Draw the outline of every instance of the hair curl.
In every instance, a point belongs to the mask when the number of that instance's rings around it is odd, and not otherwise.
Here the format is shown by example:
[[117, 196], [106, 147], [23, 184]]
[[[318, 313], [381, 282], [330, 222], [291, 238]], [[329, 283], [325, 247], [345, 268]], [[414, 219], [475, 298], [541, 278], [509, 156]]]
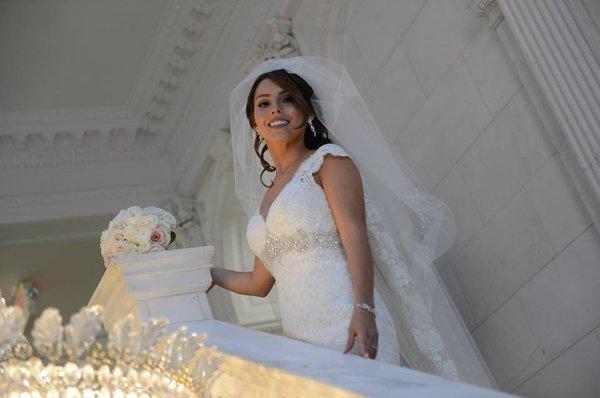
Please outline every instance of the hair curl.
[[[291, 95], [299, 106], [303, 114], [303, 124], [305, 124], [304, 139], [304, 143], [307, 149], [316, 149], [325, 144], [331, 143], [328, 130], [317, 116], [310, 98], [315, 98], [314, 91], [310, 85], [301, 77], [294, 73], [289, 73], [284, 69], [280, 69], [261, 74], [257, 77], [252, 86], [247, 99], [246, 108], [246, 115], [252, 128], [256, 126], [254, 115], [254, 97], [257, 86], [265, 79], [269, 79]], [[268, 148], [266, 143], [260, 147], [264, 140], [256, 134], [254, 145], [255, 151], [260, 160], [263, 169], [260, 175], [260, 180], [263, 185], [268, 188], [273, 185], [266, 185], [263, 180], [263, 176], [265, 172], [273, 172], [277, 169], [265, 159], [264, 155]], [[308, 126], [307, 121], [311, 115], [315, 115], [312, 122], [317, 134], [316, 138]]]

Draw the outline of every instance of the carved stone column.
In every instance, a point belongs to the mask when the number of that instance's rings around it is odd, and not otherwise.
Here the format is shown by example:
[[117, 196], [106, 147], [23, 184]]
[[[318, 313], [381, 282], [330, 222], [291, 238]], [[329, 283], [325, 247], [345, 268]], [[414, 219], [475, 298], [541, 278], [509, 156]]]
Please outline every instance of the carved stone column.
[[548, 103], [576, 158], [578, 165], [585, 176], [597, 201], [600, 201], [600, 67], [590, 42], [590, 33], [586, 31], [582, 18], [589, 17], [578, 2], [571, 2], [563, 0], [497, 0], [502, 11], [535, 79]]

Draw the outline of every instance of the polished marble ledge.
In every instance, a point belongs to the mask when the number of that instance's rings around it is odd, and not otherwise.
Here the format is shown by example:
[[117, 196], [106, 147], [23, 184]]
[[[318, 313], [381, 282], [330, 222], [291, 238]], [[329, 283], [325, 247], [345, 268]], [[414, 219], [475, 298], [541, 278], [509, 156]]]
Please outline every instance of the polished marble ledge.
[[[280, 336], [257, 331], [214, 320], [184, 323], [190, 332], [204, 333], [208, 335], [207, 345], [216, 345], [221, 352], [261, 365], [337, 388], [350, 394], [334, 394], [338, 396], [401, 397], [421, 398], [440, 397], [462, 397], [497, 398], [510, 396], [504, 393], [467, 384], [454, 382], [439, 377], [378, 361], [366, 359]], [[261, 383], [261, 377], [266, 380], [270, 378], [263, 369], [254, 379], [256, 383]], [[172, 324], [170, 328], [175, 329], [183, 324]], [[307, 396], [302, 393], [294, 396]]]

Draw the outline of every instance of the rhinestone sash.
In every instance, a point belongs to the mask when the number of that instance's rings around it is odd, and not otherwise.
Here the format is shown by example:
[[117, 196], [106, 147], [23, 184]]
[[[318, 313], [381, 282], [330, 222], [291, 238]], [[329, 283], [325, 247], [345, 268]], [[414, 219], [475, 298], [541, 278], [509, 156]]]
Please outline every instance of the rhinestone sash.
[[341, 247], [341, 242], [337, 232], [314, 232], [309, 234], [302, 230], [298, 230], [297, 236], [281, 238], [266, 232], [266, 240], [264, 248], [264, 257], [273, 262], [283, 254], [290, 251], [300, 252], [301, 253], [309, 249], [318, 248], [332, 248]]

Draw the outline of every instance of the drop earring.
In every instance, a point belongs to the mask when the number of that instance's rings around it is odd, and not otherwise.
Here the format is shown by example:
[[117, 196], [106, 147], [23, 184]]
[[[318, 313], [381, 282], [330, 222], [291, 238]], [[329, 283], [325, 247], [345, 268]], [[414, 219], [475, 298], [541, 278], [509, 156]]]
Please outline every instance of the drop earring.
[[[310, 128], [312, 132], [314, 137], [317, 138], [317, 133], [313, 123], [312, 123], [314, 119], [314, 116], [310, 116], [308, 120], [308, 123]], [[322, 138], [326, 140], [327, 136], [326, 132], [323, 132], [321, 135]]]
[[317, 138], [317, 133], [315, 128], [312, 122], [313, 122], [314, 117], [312, 116], [311, 115], [308, 119], [308, 123], [309, 127], [312, 132], [314, 137]]

